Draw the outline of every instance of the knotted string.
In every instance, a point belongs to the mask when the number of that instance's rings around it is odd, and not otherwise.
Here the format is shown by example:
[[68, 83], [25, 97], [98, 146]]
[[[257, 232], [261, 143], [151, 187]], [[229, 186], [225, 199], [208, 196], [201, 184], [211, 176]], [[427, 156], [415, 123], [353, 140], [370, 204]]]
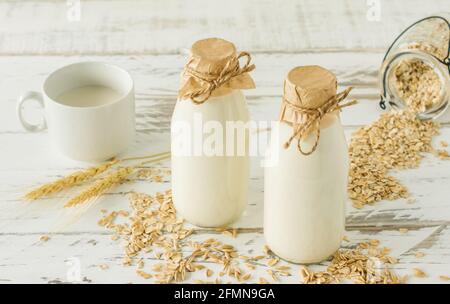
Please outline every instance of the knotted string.
[[[291, 143], [296, 136], [298, 139], [297, 146], [300, 153], [306, 156], [312, 154], [316, 149], [318, 145], [320, 137], [320, 123], [325, 115], [349, 106], [356, 104], [356, 100], [344, 104], [340, 104], [348, 95], [353, 88], [350, 87], [331, 98], [324, 104], [317, 108], [309, 108], [296, 105], [288, 100], [284, 97], [283, 98], [284, 103], [294, 111], [306, 115], [306, 123], [299, 123], [293, 122], [294, 133], [284, 145], [287, 150]], [[301, 146], [301, 140], [305, 134], [313, 125], [316, 130], [316, 136], [314, 144], [309, 152], [305, 152]], [[298, 99], [301, 100], [296, 86], [295, 89]]]
[[[191, 76], [200, 80], [208, 84], [204, 87], [190, 94], [189, 97], [195, 104], [201, 104], [205, 102], [211, 95], [213, 91], [229, 81], [231, 79], [242, 74], [250, 72], [255, 69], [255, 65], [251, 63], [251, 55], [247, 52], [240, 52], [239, 55], [229, 60], [226, 64], [222, 71], [218, 74], [201, 73], [191, 68], [187, 64], [184, 71], [185, 75]], [[245, 65], [241, 69], [239, 61], [242, 57], [246, 57], [246, 61]]]

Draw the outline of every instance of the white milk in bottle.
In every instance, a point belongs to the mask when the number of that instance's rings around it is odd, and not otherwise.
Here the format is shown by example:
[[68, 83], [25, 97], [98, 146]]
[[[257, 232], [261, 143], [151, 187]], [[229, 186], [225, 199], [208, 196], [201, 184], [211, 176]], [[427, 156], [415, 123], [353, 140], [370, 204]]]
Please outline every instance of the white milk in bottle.
[[342, 104], [350, 89], [336, 95], [337, 85], [335, 76], [327, 70], [318, 66], [296, 67], [289, 72], [284, 84], [284, 91], [278, 131], [278, 140], [272, 140], [268, 154], [278, 158], [265, 168], [264, 221], [264, 233], [267, 244], [272, 251], [283, 259], [296, 263], [316, 263], [326, 259], [338, 250], [345, 231], [345, 208], [349, 164], [347, 146], [339, 116], [339, 109], [353, 103]]
[[173, 113], [171, 126], [172, 182], [173, 202], [178, 213], [190, 223], [204, 227], [219, 227], [224, 226], [238, 219], [246, 207], [249, 175], [248, 133], [247, 124], [249, 117], [246, 100], [241, 90], [254, 88], [254, 83], [248, 73], [254, 69], [249, 54], [244, 52], [238, 54], [233, 43], [217, 38], [211, 38], [198, 41], [192, 45], [189, 58], [182, 75], [182, 83], [178, 99]]

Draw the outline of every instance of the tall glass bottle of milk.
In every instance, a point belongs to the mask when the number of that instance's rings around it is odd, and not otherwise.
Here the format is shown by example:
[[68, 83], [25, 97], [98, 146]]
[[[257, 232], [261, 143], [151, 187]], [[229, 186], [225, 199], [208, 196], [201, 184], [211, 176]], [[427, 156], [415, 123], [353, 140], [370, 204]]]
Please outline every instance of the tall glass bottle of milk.
[[248, 127], [249, 115], [246, 100], [241, 90], [255, 88], [254, 82], [248, 73], [254, 69], [249, 53], [243, 52], [237, 53], [233, 43], [217, 38], [211, 38], [195, 42], [191, 48], [189, 58], [182, 75], [182, 84], [172, 118], [171, 128], [172, 184], [173, 202], [178, 213], [190, 223], [204, 227], [219, 227], [227, 225], [239, 218], [246, 206], [249, 174], [249, 161], [248, 148], [249, 136]]
[[351, 90], [348, 89], [338, 95], [336, 77], [331, 72], [318, 66], [305, 66], [292, 69], [285, 80], [279, 127], [274, 135], [269, 149], [271, 157], [277, 156], [265, 169], [264, 220], [264, 233], [267, 244], [271, 250], [281, 258], [296, 263], [314, 263], [329, 258], [339, 247], [345, 231], [345, 209], [348, 171], [349, 167], [347, 146], [339, 116], [340, 109], [353, 103], [341, 104]]

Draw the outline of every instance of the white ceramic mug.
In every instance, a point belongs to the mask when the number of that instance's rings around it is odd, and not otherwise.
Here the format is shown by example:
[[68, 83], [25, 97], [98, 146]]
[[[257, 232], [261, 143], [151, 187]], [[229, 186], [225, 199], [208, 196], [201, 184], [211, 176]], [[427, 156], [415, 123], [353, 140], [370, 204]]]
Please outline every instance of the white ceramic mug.
[[[72, 159], [86, 161], [101, 161], [112, 157], [124, 150], [132, 143], [135, 133], [135, 120], [134, 87], [133, 81], [129, 73], [122, 69], [113, 65], [97, 62], [83, 62], [69, 65], [56, 70], [47, 77], [43, 84], [42, 93], [31, 91], [26, 93], [19, 98], [17, 106], [17, 116], [25, 129], [32, 132], [42, 131], [48, 128], [52, 142], [57, 149], [65, 155]], [[120, 93], [121, 98], [99, 106], [83, 107], [70, 106], [57, 101], [56, 97], [65, 92], [72, 89], [91, 85], [99, 85], [108, 87]], [[28, 100], [36, 100], [44, 110], [45, 116], [41, 124], [33, 125], [26, 121], [22, 113], [22, 107]]]

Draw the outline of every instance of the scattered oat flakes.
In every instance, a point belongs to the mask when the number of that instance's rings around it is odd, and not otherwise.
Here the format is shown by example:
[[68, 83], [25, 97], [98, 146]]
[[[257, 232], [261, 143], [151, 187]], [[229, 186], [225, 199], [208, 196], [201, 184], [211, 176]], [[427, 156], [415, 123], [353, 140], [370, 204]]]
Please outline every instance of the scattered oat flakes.
[[379, 246], [380, 242], [380, 241], [376, 239], [373, 239], [369, 241], [370, 245], [375, 247]]
[[300, 277], [304, 280], [302, 281], [306, 281], [309, 276], [309, 272], [308, 268], [307, 268], [303, 266], [301, 266], [299, 270], [300, 274]]
[[425, 256], [426, 255], [422, 252], [418, 251], [415, 253], [415, 257], [417, 258], [421, 258]]
[[442, 160], [445, 160], [450, 159], [450, 155], [448, 151], [443, 149], [433, 149], [432, 152], [435, 156]]
[[109, 269], [109, 266], [106, 264], [101, 264], [97, 266], [102, 270], [106, 270]]
[[[123, 262], [125, 266], [137, 265], [137, 273], [142, 276], [143, 260], [137, 256], [151, 251], [157, 259], [161, 260], [161, 263], [153, 265], [151, 274], [156, 283], [168, 283], [185, 281], [189, 273], [205, 268], [202, 262], [210, 262], [220, 264], [225, 268], [219, 275], [227, 275], [239, 281], [246, 277], [238, 266], [239, 255], [233, 245], [223, 243], [216, 239], [212, 238], [206, 240], [194, 241], [188, 238], [194, 233], [193, 229], [186, 228], [183, 220], [177, 217], [173, 204], [171, 190], [157, 193], [153, 196], [140, 193], [131, 193], [130, 198], [131, 212], [119, 211], [112, 212], [99, 221], [99, 225], [111, 230], [125, 243], [124, 249], [125, 255]], [[125, 223], [115, 223], [114, 219], [119, 215], [128, 217]], [[237, 234], [237, 229], [225, 229], [232, 236]], [[213, 276], [213, 270], [206, 270], [206, 275]], [[215, 281], [206, 283], [214, 283]]]
[[441, 147], [448, 147], [448, 142], [447, 142], [443, 140], [441, 141], [440, 142]]
[[319, 284], [338, 283], [349, 279], [355, 283], [366, 284], [392, 284], [405, 283], [408, 277], [399, 277], [394, 272], [389, 269], [389, 265], [397, 261], [395, 258], [385, 255], [384, 248], [379, 249], [377, 240], [372, 240], [367, 242], [363, 242], [359, 244], [354, 248], [349, 249], [341, 248], [334, 256], [330, 264], [325, 271], [314, 272], [304, 266], [300, 268], [300, 275], [303, 279], [303, 283], [310, 284]]
[[400, 227], [399, 232], [405, 234], [406, 232], [407, 234], [409, 230], [406, 228], [401, 228]]
[[241, 279], [243, 281], [248, 281], [251, 277], [251, 273], [249, 273], [244, 275], [243, 275]]
[[441, 275], [439, 276], [440, 280], [445, 281], [450, 281], [450, 277], [445, 275]]
[[98, 225], [108, 228], [112, 226], [114, 222], [118, 215], [118, 212], [116, 211], [114, 211], [106, 215], [101, 219], [98, 221]]
[[[263, 248], [265, 255], [253, 256], [246, 256], [239, 254], [234, 246], [222, 242], [214, 238], [202, 240], [194, 240], [190, 238], [194, 231], [185, 227], [183, 220], [177, 217], [173, 204], [171, 189], [152, 196], [140, 193], [131, 193], [130, 198], [131, 211], [127, 214], [120, 211], [108, 213], [98, 223], [111, 231], [124, 242], [124, 248], [125, 256], [122, 263], [126, 266], [137, 265], [136, 273], [145, 278], [153, 278], [155, 283], [170, 283], [186, 281], [191, 272], [199, 271], [206, 268], [203, 263], [214, 263], [222, 265], [223, 269], [218, 273], [219, 278], [227, 276], [240, 282], [245, 282], [251, 280], [252, 274], [242, 270], [240, 264], [251, 270], [256, 269], [258, 261], [269, 259], [266, 264], [273, 268], [265, 270], [274, 282], [278, 282], [282, 276], [290, 276], [290, 266], [278, 265], [279, 259], [273, 256], [268, 247]], [[355, 248], [339, 250], [334, 256], [332, 261], [325, 272], [314, 272], [306, 270], [304, 276], [306, 283], [331, 283], [346, 279], [359, 283], [402, 283], [407, 279], [396, 276], [386, 265], [397, 262], [394, 258], [387, 256], [388, 251], [386, 247], [378, 249], [379, 240], [370, 240], [359, 244]], [[152, 266], [152, 273], [143, 272], [143, 260], [139, 255], [151, 252], [161, 262]], [[371, 257], [377, 258], [385, 264], [385, 269], [380, 270], [371, 264]], [[194, 280], [193, 283], [217, 283], [222, 281], [217, 278], [213, 280]], [[125, 223], [115, 223], [114, 220], [118, 215], [126, 216]], [[206, 278], [212, 277], [214, 273], [209, 269], [205, 269]], [[236, 235], [236, 231], [228, 228], [222, 231], [228, 231], [227, 235]], [[258, 278], [258, 283], [267, 283], [266, 278]], [[372, 274], [370, 280], [362, 274]]]
[[270, 268], [271, 267], [275, 266], [279, 261], [279, 259], [277, 258], [273, 258], [271, 259], [267, 262], [267, 264]]
[[425, 272], [418, 268], [413, 268], [413, 272], [415, 277], [422, 278], [427, 277], [427, 274]]
[[43, 235], [40, 237], [40, 241], [42, 242], [46, 242], [50, 240], [50, 237], [47, 235]]
[[276, 265], [275, 270], [280, 271], [286, 271], [291, 269], [291, 267], [286, 265], [280, 265], [282, 266], [277, 266]]
[[122, 264], [125, 266], [131, 266], [132, 262], [132, 259], [130, 257], [126, 256], [123, 258]]
[[232, 232], [228, 230], [226, 230], [222, 231], [223, 236], [224, 235], [231, 236], [232, 237], [233, 236]]
[[128, 217], [129, 215], [129, 211], [124, 210], [121, 210], [117, 211], [118, 215], [125, 217]]
[[152, 182], [155, 182], [160, 183], [164, 181], [164, 176], [165, 176], [170, 173], [170, 170], [166, 168], [142, 168], [144, 169], [140, 169], [137, 173], [137, 177], [141, 179], [146, 179]]
[[245, 265], [248, 269], [252, 270], [256, 269], [256, 266], [250, 263], [245, 263]]
[[277, 275], [276, 272], [275, 272], [272, 270], [269, 269], [265, 271], [267, 271], [267, 272], [276, 283], [277, 281], [278, 283], [279, 279]]
[[140, 276], [145, 279], [149, 279], [153, 277], [152, 274], [145, 272], [141, 270], [137, 270], [136, 273]]
[[144, 261], [141, 257], [137, 263], [137, 268], [139, 269], [143, 269], [144, 267]]
[[263, 246], [263, 251], [265, 255], [269, 255], [270, 253], [270, 248], [266, 245]]
[[415, 203], [416, 201], [416, 199], [412, 197], [410, 197], [406, 199], [406, 202], [409, 204]]

